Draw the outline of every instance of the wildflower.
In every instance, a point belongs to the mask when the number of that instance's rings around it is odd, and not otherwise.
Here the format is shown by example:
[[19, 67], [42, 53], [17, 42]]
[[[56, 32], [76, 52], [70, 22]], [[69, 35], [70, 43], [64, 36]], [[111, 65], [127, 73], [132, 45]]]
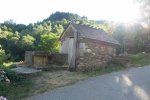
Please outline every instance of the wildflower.
[[0, 96], [0, 100], [6, 100], [8, 99], [2, 96]]

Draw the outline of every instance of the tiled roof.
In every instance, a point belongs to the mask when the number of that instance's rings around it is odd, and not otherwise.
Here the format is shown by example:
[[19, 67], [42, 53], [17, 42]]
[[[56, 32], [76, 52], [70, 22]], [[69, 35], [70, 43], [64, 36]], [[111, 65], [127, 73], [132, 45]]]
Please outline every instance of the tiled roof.
[[85, 25], [73, 24], [72, 25], [77, 31], [80, 35], [82, 37], [93, 39], [98, 40], [109, 43], [114, 44], [120, 45], [119, 44], [119, 42], [112, 37], [107, 34], [104, 30], [100, 29], [95, 29], [91, 27]]

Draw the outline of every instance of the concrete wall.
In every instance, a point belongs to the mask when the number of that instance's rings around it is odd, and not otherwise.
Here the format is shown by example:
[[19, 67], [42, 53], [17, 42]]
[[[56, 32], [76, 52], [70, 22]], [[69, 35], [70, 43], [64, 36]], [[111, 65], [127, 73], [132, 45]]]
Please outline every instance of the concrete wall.
[[67, 65], [68, 63], [68, 54], [51, 54], [48, 58], [48, 64], [49, 64], [52, 65], [50, 64], [63, 65]]
[[25, 64], [32, 65], [32, 51], [26, 51], [25, 54]]
[[61, 45], [61, 48], [60, 53], [67, 54], [68, 54], [68, 50], [69, 42], [70, 39], [69, 38], [65, 38]]
[[48, 65], [48, 55], [33, 55], [33, 66], [36, 68], [42, 68], [44, 66]]
[[101, 67], [105, 67], [109, 61], [110, 61], [113, 56], [115, 56], [116, 52], [115, 46], [106, 44], [107, 43], [103, 43], [99, 41], [87, 39], [80, 39], [78, 43], [79, 43], [78, 46], [78, 56], [76, 60], [77, 70], [85, 71], [86, 70], [91, 70], [96, 69]]
[[72, 64], [70, 63], [74, 63], [72, 62], [74, 55], [74, 48], [75, 50], [74, 42], [74, 38], [69, 38], [68, 53], [68, 61], [69, 67], [74, 67], [70, 65]]
[[68, 54], [68, 59], [69, 69], [73, 70], [74, 68], [75, 70], [75, 66], [76, 54], [76, 39], [74, 38], [66, 38], [64, 42], [62, 44], [62, 48], [61, 46], [62, 50], [61, 48], [61, 53]]
[[48, 52], [38, 51], [26, 51], [25, 56], [25, 62], [27, 65], [31, 65], [32, 67], [39, 68], [46, 68], [51, 66], [52, 65], [59, 65], [60, 68], [62, 64], [63, 67], [63, 65], [67, 65], [68, 63], [68, 54], [49, 54]]
[[65, 38], [65, 39], [62, 44], [61, 49], [61, 53], [64, 54], [68, 54], [68, 63], [70, 66], [72, 58], [75, 47], [74, 46], [74, 38]]

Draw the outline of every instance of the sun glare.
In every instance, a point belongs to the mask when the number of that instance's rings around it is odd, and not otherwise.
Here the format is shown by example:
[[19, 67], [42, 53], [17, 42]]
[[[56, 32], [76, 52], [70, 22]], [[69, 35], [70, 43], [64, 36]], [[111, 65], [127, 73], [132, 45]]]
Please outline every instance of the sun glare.
[[114, 5], [108, 5], [111, 6], [110, 11], [112, 15], [112, 16], [109, 17], [111, 21], [112, 20], [118, 22], [130, 23], [130, 22], [134, 21], [139, 18], [140, 18], [140, 13], [138, 5], [132, 2], [132, 0], [113, 0], [117, 3], [111, 3]]
[[[140, 14], [139, 5], [136, 3], [132, 1], [134, 0], [92, 0], [86, 1], [86, 5], [85, 2], [84, 0], [83, 0], [79, 3], [77, 3], [77, 1], [79, 2], [79, 1], [80, 0], [76, 0], [76, 2], [76, 4], [75, 1], [71, 3], [72, 7], [70, 8], [69, 9], [79, 14], [80, 15], [84, 15], [88, 17], [89, 19], [100, 20], [102, 19], [107, 20], [115, 21], [116, 22], [120, 22], [129, 23], [136, 20], [136, 19], [140, 18]], [[67, 7], [66, 5], [66, 9], [68, 9]], [[79, 9], [76, 8], [81, 8]]]
[[[120, 21], [122, 21], [122, 22], [127, 22], [127, 23], [137, 19], [140, 18], [140, 13], [137, 7], [133, 5], [133, 6], [129, 6], [129, 7], [128, 6], [126, 8], [123, 8], [123, 12], [120, 13], [121, 17], [120, 17]], [[122, 17], [122, 18], [121, 18]]]
[[[35, 4], [35, 0], [21, 0], [23, 1], [17, 0], [11, 0], [13, 1], [7, 0], [3, 0], [5, 1], [0, 1], [1, 4], [4, 4], [0, 6], [0, 13], [1, 11], [0, 22], [1, 22], [4, 20], [12, 19], [18, 22], [19, 23], [24, 23], [35, 22], [41, 20], [48, 17], [51, 13], [55, 13], [56, 11], [65, 12], [75, 13], [81, 16], [87, 16], [88, 19], [97, 20], [109, 20], [117, 22], [121, 22], [128, 23], [140, 17], [138, 6], [137, 4], [133, 3], [133, 0], [43, 0], [38, 0]], [[6, 9], [5, 5], [9, 6]], [[9, 13], [7, 12], [13, 12], [13, 14]]]

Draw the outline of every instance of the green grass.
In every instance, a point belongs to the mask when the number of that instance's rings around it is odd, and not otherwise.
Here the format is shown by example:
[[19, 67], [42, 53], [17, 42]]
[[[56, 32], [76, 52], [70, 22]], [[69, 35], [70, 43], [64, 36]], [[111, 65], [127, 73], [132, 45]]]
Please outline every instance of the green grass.
[[22, 64], [23, 62], [24, 61], [17, 62], [10, 61], [6, 62], [2, 62], [4, 63], [0, 64], [0, 68], [10, 68], [8, 69], [16, 67], [16, 64]]
[[15, 64], [12, 62], [6, 62], [8, 63], [4, 62], [2, 66], [6, 68], [10, 68]]
[[0, 82], [0, 96], [4, 96], [5, 97], [9, 100], [24, 100], [24, 98], [28, 97], [33, 95], [36, 90], [35, 91], [34, 84], [35, 86], [34, 81], [35, 81], [34, 79], [39, 77], [40, 75], [41, 77], [41, 73], [38, 73], [30, 75], [21, 75], [14, 72], [9, 69], [11, 68], [3, 68], [6, 73], [7, 77], [10, 79], [10, 83], [2, 82]]
[[82, 72], [82, 73], [87, 75], [90, 76], [103, 75], [104, 74], [113, 72], [118, 71], [124, 69], [126, 69], [122, 66], [109, 66], [101, 68], [95, 70]]
[[150, 54], [143, 53], [139, 53], [134, 55], [129, 55], [130, 63], [138, 66], [144, 66], [150, 64]]
[[25, 97], [29, 95], [30, 92], [29, 92], [31, 88], [32, 83], [31, 80], [27, 79], [25, 79], [20, 82], [8, 84], [9, 83], [0, 82], [0, 94], [5, 97], [9, 100], [20, 100]]
[[31, 93], [30, 91], [32, 90], [33, 84], [32, 78], [36, 76], [36, 75], [31, 76], [29, 77], [22, 75], [17, 74], [9, 69], [10, 68], [6, 68], [4, 69], [5, 71], [7, 76], [10, 80], [10, 83], [2, 82], [0, 82], [0, 95], [4, 96], [5, 97], [9, 100], [20, 100], [25, 97], [29, 96]]
[[4, 70], [6, 72], [6, 76], [7, 76], [9, 80], [10, 78], [10, 83], [2, 82], [0, 82], [0, 95], [4, 96], [5, 97], [9, 100], [14, 100], [19, 99], [19, 100], [24, 97], [27, 96], [32, 85], [32, 81], [28, 78], [24, 76], [17, 74], [9, 69], [11, 69], [11, 68], [15, 67], [14, 62], [6, 62], [8, 63], [3, 63], [0, 68]]
[[34, 83], [32, 79], [35, 77], [38, 77], [38, 74], [28, 76], [17, 74], [9, 69], [12, 69], [10, 68], [16, 67], [15, 64], [18, 63], [22, 63], [20, 62], [6, 62], [8, 63], [3, 63], [0, 67], [2, 69], [6, 72], [6, 76], [7, 76], [9, 80], [10, 78], [10, 83], [2, 82], [0, 82], [0, 96], [4, 96], [5, 97], [9, 100], [19, 100], [23, 99], [23, 98], [31, 95], [33, 93], [29, 92], [32, 91], [32, 86], [33, 88]]

